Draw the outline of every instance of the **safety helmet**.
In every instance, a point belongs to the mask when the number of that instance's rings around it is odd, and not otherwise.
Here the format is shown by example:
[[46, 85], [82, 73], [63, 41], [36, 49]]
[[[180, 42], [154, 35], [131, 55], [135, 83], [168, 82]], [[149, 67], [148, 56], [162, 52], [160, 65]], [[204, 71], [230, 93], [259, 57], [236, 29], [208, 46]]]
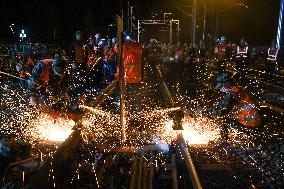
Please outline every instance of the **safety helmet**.
[[156, 39], [152, 38], [153, 39], [150, 39], [149, 43], [153, 45], [157, 45], [157, 43], [158, 43]]
[[52, 66], [54, 70], [56, 75], [63, 75], [65, 71], [67, 66], [67, 62], [65, 58], [63, 57], [58, 57], [54, 58], [52, 62]]
[[221, 36], [221, 40], [220, 38], [221, 43], [225, 42], [226, 41], [226, 37], [225, 36]]
[[101, 37], [101, 34], [100, 33], [96, 33], [95, 36], [96, 39]]
[[228, 74], [230, 73], [225, 72], [221, 73], [218, 77], [217, 75], [216, 82], [214, 88], [217, 89], [219, 89], [221, 87], [222, 83], [225, 83], [231, 81], [231, 76]]
[[116, 44], [118, 42], [117, 38], [112, 38], [112, 44]]

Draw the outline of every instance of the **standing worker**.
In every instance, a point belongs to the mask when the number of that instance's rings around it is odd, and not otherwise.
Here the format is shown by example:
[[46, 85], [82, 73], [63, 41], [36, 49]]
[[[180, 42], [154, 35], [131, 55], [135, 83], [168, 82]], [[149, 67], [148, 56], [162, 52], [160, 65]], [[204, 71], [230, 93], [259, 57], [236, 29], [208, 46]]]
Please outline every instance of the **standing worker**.
[[237, 47], [236, 52], [236, 66], [238, 73], [239, 79], [242, 80], [245, 76], [245, 69], [247, 65], [248, 61], [248, 47], [244, 39], [245, 38], [241, 38], [240, 43]]
[[70, 44], [69, 49], [69, 55], [72, 68], [73, 91], [72, 94], [73, 101], [71, 107], [73, 109], [78, 107], [79, 100], [81, 96], [82, 93], [86, 90], [89, 77], [87, 68], [88, 54], [88, 50], [87, 46], [83, 42], [83, 32], [78, 30], [75, 34], [75, 40]]
[[270, 76], [277, 71], [278, 71], [278, 65], [277, 60], [278, 56], [279, 48], [276, 48], [276, 44], [275, 40], [272, 40], [271, 45], [272, 46], [268, 49], [267, 60], [265, 64], [265, 69], [266, 75]]
[[229, 55], [229, 47], [227, 43], [226, 42], [226, 37], [224, 36], [222, 36], [220, 42], [216, 47], [215, 49], [215, 53], [217, 53], [218, 65], [218, 70], [220, 73], [224, 71], [225, 69], [225, 65], [227, 62]]

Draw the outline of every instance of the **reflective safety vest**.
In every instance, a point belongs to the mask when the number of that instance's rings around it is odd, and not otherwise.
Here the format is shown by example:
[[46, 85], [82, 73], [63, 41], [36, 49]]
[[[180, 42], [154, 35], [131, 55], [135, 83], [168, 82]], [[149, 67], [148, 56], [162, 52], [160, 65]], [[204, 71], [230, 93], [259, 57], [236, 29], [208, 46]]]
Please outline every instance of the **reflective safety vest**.
[[104, 61], [107, 62], [111, 63], [114, 62], [114, 58], [115, 54], [113, 49], [111, 47], [107, 47], [106, 49], [105, 47], [105, 53], [104, 51], [105, 56], [104, 57]]
[[253, 96], [243, 87], [236, 86], [231, 89], [230, 90], [235, 97], [236, 97], [238, 101], [238, 105], [236, 110], [237, 111], [233, 113], [233, 115], [242, 125], [247, 126], [256, 127], [260, 125], [261, 123], [261, 118], [258, 111], [256, 102]]
[[268, 51], [268, 55], [267, 60], [270, 61], [276, 61], [277, 60], [277, 56], [278, 54], [279, 48], [269, 48]]
[[248, 49], [247, 45], [246, 47], [243, 47], [237, 46], [237, 50], [236, 57], [237, 59], [243, 57], [243, 58], [247, 58]]
[[217, 46], [215, 51], [219, 52], [218, 53], [218, 59], [221, 60], [226, 60], [227, 56], [226, 52], [227, 54], [227, 48], [228, 48], [227, 44], [222, 44], [224, 45], [221, 44]]

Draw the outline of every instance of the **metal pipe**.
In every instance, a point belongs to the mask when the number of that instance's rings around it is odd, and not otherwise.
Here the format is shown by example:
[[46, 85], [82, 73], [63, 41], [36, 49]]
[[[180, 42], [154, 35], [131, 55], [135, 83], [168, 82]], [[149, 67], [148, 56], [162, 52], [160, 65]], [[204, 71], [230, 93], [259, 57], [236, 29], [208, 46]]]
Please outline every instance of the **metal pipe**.
[[148, 189], [153, 189], [153, 185], [154, 171], [154, 160], [150, 160], [149, 165], [149, 181], [148, 185], [149, 183], [148, 187], [149, 185]]
[[170, 38], [170, 43], [171, 45], [173, 41], [172, 37], [173, 33], [172, 35], [173, 31], [172, 33], [173, 29], [172, 30], [173, 26], [172, 21], [170, 21], [170, 34], [169, 32]]
[[96, 107], [100, 104], [107, 98], [108, 98], [111, 93], [112, 95], [112, 93], [115, 89], [117, 85], [117, 80], [113, 80], [115, 81], [112, 81], [112, 83], [104, 89], [102, 93], [94, 100], [90, 103], [90, 106], [94, 108], [95, 107]]
[[172, 154], [172, 159], [171, 157], [172, 165], [172, 170], [173, 184], [173, 189], [178, 189], [178, 177], [177, 173], [176, 160], [176, 154]]
[[278, 26], [276, 40], [277, 38], [276, 43], [276, 48], [280, 48], [281, 46], [282, 32], [283, 14], [284, 0], [280, 0], [280, 9], [278, 21]]
[[[159, 79], [160, 83], [160, 85], [163, 96], [165, 102], [170, 108], [174, 108], [175, 106], [175, 104], [171, 96], [167, 86], [164, 81], [163, 76], [157, 64], [154, 69], [155, 69], [155, 73], [156, 73]], [[178, 109], [178, 111], [175, 111], [171, 113], [170, 117], [174, 118], [173, 119], [174, 124], [173, 127], [174, 130], [182, 130], [182, 120], [184, 116], [184, 115], [181, 109]]]
[[123, 56], [123, 19], [120, 19], [122, 18], [118, 16], [118, 29], [117, 34], [119, 39], [118, 44], [119, 48], [119, 57], [118, 61], [119, 65], [119, 82], [120, 100], [120, 117], [121, 135], [121, 139], [122, 143], [124, 143], [126, 139], [126, 135], [125, 130], [126, 130], [125, 125], [126, 125], [125, 114], [125, 101], [124, 103], [125, 97], [125, 76]]
[[137, 158], [135, 158], [132, 165], [131, 176], [129, 187], [129, 189], [134, 189], [135, 187], [135, 183], [137, 171]]
[[137, 38], [138, 43], [140, 43], [140, 20], [138, 20], [137, 26], [138, 28], [137, 32], [137, 36], [138, 40]]
[[142, 181], [143, 167], [143, 159], [141, 156], [139, 159], [139, 166], [138, 181], [138, 189], [141, 189], [142, 187]]
[[193, 0], [193, 6], [192, 11], [193, 9], [192, 14], [192, 45], [194, 46], [196, 43], [196, 20], [197, 8], [197, 4], [196, 0]]
[[177, 26], [178, 27], [177, 30], [178, 30], [177, 37], [177, 41], [180, 41], [180, 23], [178, 19]]
[[184, 153], [185, 160], [187, 168], [188, 171], [191, 179], [192, 183], [194, 189], [202, 189], [202, 186], [199, 178], [195, 167], [189, 152], [185, 142], [181, 134], [179, 137], [179, 144], [183, 153]]
[[281, 114], [282, 115], [284, 115], [284, 110], [280, 108], [274, 106], [270, 104], [263, 101], [258, 101], [258, 103], [262, 106], [264, 106], [272, 110]]
[[205, 42], [206, 28], [206, 22], [207, 12], [207, 8], [205, 4], [204, 6], [204, 15], [203, 28], [203, 37], [202, 37], [204, 42]]
[[163, 78], [163, 76], [158, 66], [158, 65], [155, 66], [156, 74], [157, 74], [160, 81], [161, 87], [163, 94], [164, 99], [167, 104], [172, 108], [174, 107], [174, 102], [171, 96], [167, 86], [164, 81]]
[[143, 183], [143, 189], [147, 189], [148, 187], [147, 180], [148, 182], [148, 174], [147, 163], [148, 162], [144, 161], [143, 166], [143, 178], [142, 176]]

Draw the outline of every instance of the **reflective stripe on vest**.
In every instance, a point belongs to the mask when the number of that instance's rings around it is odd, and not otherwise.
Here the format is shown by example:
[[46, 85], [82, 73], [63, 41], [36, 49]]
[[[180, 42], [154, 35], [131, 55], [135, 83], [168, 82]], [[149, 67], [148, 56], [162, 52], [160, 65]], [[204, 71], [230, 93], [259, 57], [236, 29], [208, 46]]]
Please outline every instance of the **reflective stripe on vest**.
[[256, 103], [250, 104], [245, 104], [244, 102], [244, 107], [242, 108], [241, 109], [237, 114], [240, 114], [253, 109], [254, 108], [256, 108]]
[[276, 49], [269, 48], [268, 51], [268, 55], [267, 60], [272, 61], [276, 61], [277, 59], [277, 57], [279, 50], [278, 48]]
[[239, 102], [238, 110], [235, 112], [234, 116], [242, 125], [247, 126], [251, 126], [255, 127], [259, 125], [259, 122], [258, 117], [259, 119], [258, 111], [256, 107], [256, 103], [254, 99], [251, 94], [246, 91], [243, 87], [235, 87], [231, 89], [231, 91], [237, 98]]
[[226, 53], [227, 45], [218, 45], [218, 59], [221, 60], [225, 60], [226, 58]]
[[240, 123], [245, 126], [257, 127], [258, 126], [261, 124], [261, 118], [257, 112], [256, 114], [253, 115], [253, 116], [246, 118], [248, 119], [243, 120], [239, 120]]
[[247, 58], [248, 47], [242, 47], [244, 48], [237, 46], [237, 53], [236, 58], [240, 58], [241, 56], [245, 58]]
[[242, 120], [239, 121], [244, 122], [248, 122], [254, 120], [259, 117], [259, 115], [257, 111], [255, 114]]

